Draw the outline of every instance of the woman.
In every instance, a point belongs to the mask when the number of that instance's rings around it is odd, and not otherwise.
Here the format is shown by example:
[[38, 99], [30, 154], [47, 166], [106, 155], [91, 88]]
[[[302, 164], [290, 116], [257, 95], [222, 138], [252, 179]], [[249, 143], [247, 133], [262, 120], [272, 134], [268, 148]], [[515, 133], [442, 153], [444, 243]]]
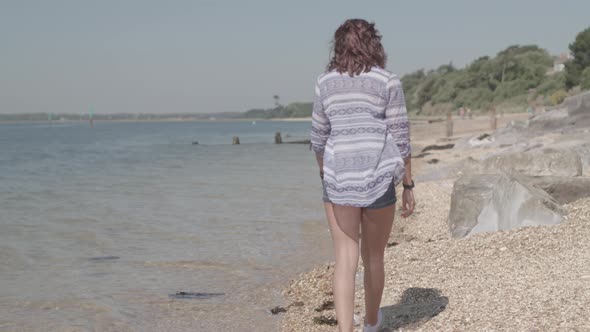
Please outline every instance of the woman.
[[377, 331], [383, 319], [380, 306], [384, 285], [384, 250], [388, 240], [394, 218], [396, 197], [395, 186], [403, 181], [402, 216], [409, 217], [414, 210], [413, 183], [411, 176], [409, 126], [401, 82], [397, 76], [385, 70], [386, 57], [379, 33], [372, 24], [360, 19], [351, 19], [342, 24], [335, 33], [333, 44], [333, 55], [326, 72], [320, 75], [316, 82], [312, 120], [311, 145], [316, 154], [324, 189], [324, 204], [333, 242], [336, 262], [333, 283], [337, 319], [340, 331], [353, 331], [353, 321], [355, 278], [359, 255], [359, 239], [364, 271], [365, 301], [366, 314], [363, 331]]

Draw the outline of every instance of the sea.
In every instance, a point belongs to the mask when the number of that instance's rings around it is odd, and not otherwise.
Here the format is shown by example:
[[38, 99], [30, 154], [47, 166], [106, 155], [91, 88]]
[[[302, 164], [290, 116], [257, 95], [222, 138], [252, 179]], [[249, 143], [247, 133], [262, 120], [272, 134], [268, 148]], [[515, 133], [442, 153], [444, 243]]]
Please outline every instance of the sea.
[[[281, 293], [291, 280], [315, 265], [331, 260], [331, 243], [321, 200], [321, 186], [314, 155], [306, 144], [274, 144], [275, 133], [280, 132], [285, 142], [309, 138], [310, 123], [281, 121], [164, 121], [123, 122], [95, 121], [92, 128], [87, 122], [47, 122], [0, 123], [0, 331], [276, 331], [282, 314], [272, 315], [268, 309], [289, 304]], [[241, 144], [232, 146], [233, 136], [238, 136]]]

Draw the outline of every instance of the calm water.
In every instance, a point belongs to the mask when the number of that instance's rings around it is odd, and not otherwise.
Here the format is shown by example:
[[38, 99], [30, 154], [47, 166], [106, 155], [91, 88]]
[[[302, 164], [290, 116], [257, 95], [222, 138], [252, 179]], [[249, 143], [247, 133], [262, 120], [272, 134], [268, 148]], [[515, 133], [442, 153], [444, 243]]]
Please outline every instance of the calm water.
[[[268, 314], [267, 309], [283, 303], [279, 292], [288, 280], [313, 265], [330, 259], [330, 241], [323, 215], [320, 187], [314, 157], [306, 145], [272, 145], [275, 130], [294, 138], [307, 138], [310, 124], [305, 122], [259, 122], [255, 124], [244, 122], [97, 122], [92, 130], [87, 123], [54, 123], [0, 124], [0, 331], [273, 331], [277, 325], [277, 318]], [[221, 293], [225, 294], [202, 299], [172, 299], [168, 296], [178, 291]], [[237, 147], [228, 144], [236, 134], [243, 143]]]

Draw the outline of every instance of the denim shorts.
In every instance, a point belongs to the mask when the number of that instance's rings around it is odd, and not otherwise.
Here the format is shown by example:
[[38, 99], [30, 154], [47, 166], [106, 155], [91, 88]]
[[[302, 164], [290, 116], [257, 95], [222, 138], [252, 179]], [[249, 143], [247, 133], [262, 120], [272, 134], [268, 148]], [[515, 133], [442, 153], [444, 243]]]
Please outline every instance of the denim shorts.
[[[371, 209], [377, 209], [386, 207], [390, 205], [395, 204], [397, 199], [396, 196], [394, 181], [392, 180], [391, 184], [385, 193], [374, 202], [364, 208]], [[323, 198], [322, 196], [323, 201], [327, 203], [331, 203], [327, 195], [327, 192], [322, 180], [323, 194]]]

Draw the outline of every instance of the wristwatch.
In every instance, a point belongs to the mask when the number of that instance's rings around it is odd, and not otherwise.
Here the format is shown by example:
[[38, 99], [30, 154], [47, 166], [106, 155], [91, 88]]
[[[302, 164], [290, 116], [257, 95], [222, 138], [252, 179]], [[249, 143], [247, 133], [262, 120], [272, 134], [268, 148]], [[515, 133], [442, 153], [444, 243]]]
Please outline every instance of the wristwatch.
[[413, 180], [411, 180], [411, 184], [409, 184], [401, 183], [403, 184], [403, 188], [406, 189], [413, 189], [415, 185], [415, 184]]

